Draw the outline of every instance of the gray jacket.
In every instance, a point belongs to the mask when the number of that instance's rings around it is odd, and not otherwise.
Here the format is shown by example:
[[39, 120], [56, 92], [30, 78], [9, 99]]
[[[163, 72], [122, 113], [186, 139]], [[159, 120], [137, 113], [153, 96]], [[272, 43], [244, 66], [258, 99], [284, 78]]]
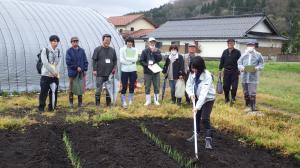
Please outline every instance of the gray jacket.
[[54, 77], [54, 75], [56, 72], [59, 76], [59, 74], [61, 63], [61, 53], [60, 55], [59, 50], [57, 47], [54, 51], [51, 46], [48, 47], [49, 53], [48, 58], [47, 60], [46, 48], [43, 49], [41, 53], [41, 58], [43, 65], [41, 71], [41, 75], [43, 76]]
[[246, 68], [245, 67], [245, 66], [254, 65], [256, 70], [256, 72], [241, 72], [241, 82], [244, 83], [253, 83], [257, 84], [258, 83], [259, 75], [259, 71], [261, 71], [263, 69], [264, 65], [264, 61], [262, 56], [261, 53], [258, 52], [254, 50], [255, 51], [249, 52], [247, 52], [242, 55], [238, 61], [238, 67], [240, 71]]
[[202, 107], [204, 103], [205, 104], [206, 102], [215, 100], [216, 91], [215, 90], [213, 82], [213, 78], [211, 74], [208, 70], [204, 70], [206, 71], [202, 73], [199, 78], [200, 78], [200, 84], [198, 85], [196, 93], [194, 93], [195, 79], [196, 75], [191, 73], [190, 74], [188, 80], [186, 84], [186, 91], [190, 98], [192, 96], [196, 96], [198, 97], [198, 101], [196, 103], [196, 107], [199, 111]]

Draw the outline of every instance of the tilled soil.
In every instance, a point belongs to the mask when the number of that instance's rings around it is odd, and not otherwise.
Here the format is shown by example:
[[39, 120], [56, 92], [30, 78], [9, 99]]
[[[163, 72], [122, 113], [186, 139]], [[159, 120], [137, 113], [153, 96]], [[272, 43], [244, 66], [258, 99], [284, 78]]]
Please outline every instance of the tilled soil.
[[[34, 125], [27, 127], [22, 130], [0, 130], [0, 168], [65, 168], [72, 167], [66, 153], [62, 138], [63, 132], [66, 131], [70, 138], [75, 152], [79, 157], [83, 168], [176, 168], [180, 166], [160, 149], [141, 132], [140, 124], [144, 122], [148, 129], [165, 143], [170, 145], [179, 151], [187, 158], [193, 158], [194, 154], [194, 144], [184, 140], [192, 134], [193, 123], [191, 119], [176, 119], [172, 120], [152, 119], [146, 119], [144, 120], [118, 120], [94, 126], [90, 124], [80, 123], [74, 125], [70, 125], [54, 123], [51, 125]], [[214, 131], [213, 143], [214, 149], [210, 151], [204, 149], [204, 137], [202, 136], [199, 142], [199, 162], [197, 162], [198, 167], [211, 168], [229, 167], [230, 168], [289, 168], [300, 167], [300, 163], [290, 158], [285, 158], [265, 149], [252, 147], [238, 141], [232, 134], [223, 132]]]
[[[204, 149], [204, 133], [201, 134], [201, 138], [199, 142], [198, 142], [199, 160], [196, 164], [204, 168], [219, 168], [221, 167], [236, 168], [300, 168], [300, 163], [292, 158], [287, 157], [285, 158], [274, 153], [274, 151], [269, 151], [265, 149], [250, 146], [240, 142], [231, 134], [229, 133], [214, 131], [213, 140], [213, 145], [214, 149], [210, 151]], [[186, 138], [190, 137], [193, 133], [193, 121], [190, 119], [177, 119], [169, 121], [163, 120], [159, 120], [155, 119], [145, 121], [146, 125], [150, 131], [156, 134], [161, 140], [170, 145], [182, 153], [188, 158], [194, 158], [194, 143], [188, 142], [187, 143]]]
[[68, 127], [66, 130], [69, 135], [75, 150], [79, 155], [82, 164], [84, 168], [101, 168], [99, 167], [108, 168], [179, 168], [180, 166], [163, 152], [151, 141], [142, 133], [138, 121], [129, 121], [121, 120], [119, 121], [114, 121], [108, 124], [99, 125], [98, 128], [83, 124], [79, 124], [75, 126]]
[[67, 168], [72, 167], [68, 159], [62, 139], [62, 129], [55, 126], [46, 126], [36, 125], [28, 127], [23, 131], [21, 130], [17, 131], [11, 130], [0, 130], [0, 167], [3, 168]]

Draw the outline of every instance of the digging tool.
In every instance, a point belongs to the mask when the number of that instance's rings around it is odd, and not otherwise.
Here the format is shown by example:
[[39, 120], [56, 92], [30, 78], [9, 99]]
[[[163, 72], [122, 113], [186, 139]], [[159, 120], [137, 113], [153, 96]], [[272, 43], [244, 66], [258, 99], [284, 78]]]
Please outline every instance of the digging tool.
[[[194, 130], [194, 140], [195, 154], [195, 158], [193, 159], [193, 163], [194, 162], [198, 161], [198, 146], [197, 141], [198, 143], [197, 138], [197, 133], [196, 118], [196, 114], [198, 113], [194, 112], [193, 114]], [[193, 109], [197, 108], [196, 107], [195, 99], [192, 100], [193, 104]]]

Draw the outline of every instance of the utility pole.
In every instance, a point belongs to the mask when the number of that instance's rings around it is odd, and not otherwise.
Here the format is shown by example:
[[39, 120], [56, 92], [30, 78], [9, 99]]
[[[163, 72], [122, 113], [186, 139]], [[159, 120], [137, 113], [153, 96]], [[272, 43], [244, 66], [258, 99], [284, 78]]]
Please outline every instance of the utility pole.
[[232, 8], [232, 15], [235, 16], [235, 11], [236, 7], [234, 3], [234, 6]]

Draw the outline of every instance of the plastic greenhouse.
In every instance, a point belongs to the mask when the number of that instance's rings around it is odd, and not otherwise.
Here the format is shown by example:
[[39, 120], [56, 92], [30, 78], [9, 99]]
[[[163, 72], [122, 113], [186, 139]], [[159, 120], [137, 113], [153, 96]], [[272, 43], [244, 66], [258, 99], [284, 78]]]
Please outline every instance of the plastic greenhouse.
[[102, 39], [102, 35], [107, 33], [112, 35], [112, 41], [111, 46], [116, 49], [118, 55], [119, 48], [123, 45], [123, 39], [112, 24], [107, 21], [106, 18], [94, 10], [87, 8], [40, 3], [11, 0], [0, 0], [0, 91], [15, 92], [13, 91], [22, 92], [38, 91], [40, 88], [39, 84], [40, 76], [37, 72], [35, 65], [36, 65], [37, 55], [41, 49], [49, 45], [49, 36], [55, 34], [59, 36], [61, 40], [59, 46], [63, 60], [63, 65], [61, 70], [60, 89], [65, 90], [68, 86], [67, 68], [65, 62], [65, 54], [70, 45], [70, 38], [73, 36], [78, 36], [80, 40], [80, 46], [85, 49], [89, 62], [89, 70], [87, 74], [87, 88], [94, 88], [95, 84], [94, 78], [92, 74], [92, 64], [91, 59], [94, 49], [101, 44]]

